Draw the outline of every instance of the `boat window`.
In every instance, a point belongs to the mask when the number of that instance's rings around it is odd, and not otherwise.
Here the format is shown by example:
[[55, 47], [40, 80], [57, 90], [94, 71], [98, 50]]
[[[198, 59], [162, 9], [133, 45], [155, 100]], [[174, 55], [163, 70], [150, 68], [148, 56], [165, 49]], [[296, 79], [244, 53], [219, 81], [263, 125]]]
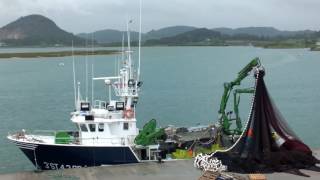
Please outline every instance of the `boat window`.
[[98, 130], [99, 132], [103, 132], [104, 130], [104, 123], [99, 123], [98, 126]]
[[81, 131], [86, 132], [88, 132], [88, 130], [86, 126], [86, 124], [80, 124], [80, 127]]
[[95, 132], [96, 130], [96, 124], [89, 124], [89, 128], [91, 132]]
[[123, 123], [123, 128], [124, 130], [128, 130], [129, 128], [129, 124], [127, 123]]

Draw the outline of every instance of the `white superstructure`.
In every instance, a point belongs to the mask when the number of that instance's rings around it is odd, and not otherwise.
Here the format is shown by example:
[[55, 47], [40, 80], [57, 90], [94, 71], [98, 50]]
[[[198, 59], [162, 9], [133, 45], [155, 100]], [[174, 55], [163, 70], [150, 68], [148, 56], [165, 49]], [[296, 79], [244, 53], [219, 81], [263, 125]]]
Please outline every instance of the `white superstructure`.
[[[137, 136], [138, 132], [136, 125], [135, 109], [138, 101], [138, 94], [142, 83], [137, 80], [137, 74], [134, 68], [131, 57], [131, 52], [129, 48], [128, 50], [124, 52], [126, 54], [125, 59], [121, 62], [122, 66], [118, 71], [119, 72], [118, 76], [104, 77], [97, 77], [92, 79], [95, 81], [100, 81], [105, 84], [108, 90], [109, 96], [107, 101], [99, 100], [95, 100], [93, 104], [87, 101], [81, 99], [79, 90], [80, 88], [78, 84], [78, 87], [76, 105], [76, 111], [71, 113], [71, 121], [76, 124], [79, 130], [79, 143], [87, 145], [97, 144], [110, 145], [133, 145], [134, 138]], [[112, 100], [111, 92], [117, 98]]]

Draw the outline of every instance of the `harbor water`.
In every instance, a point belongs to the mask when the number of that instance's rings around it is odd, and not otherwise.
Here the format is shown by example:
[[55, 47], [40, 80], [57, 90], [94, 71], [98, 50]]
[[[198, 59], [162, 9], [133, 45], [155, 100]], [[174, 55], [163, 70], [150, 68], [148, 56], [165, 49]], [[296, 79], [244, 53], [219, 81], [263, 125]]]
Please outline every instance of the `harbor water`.
[[[138, 126], [142, 127], [148, 120], [155, 118], [160, 126], [164, 127], [168, 125], [183, 126], [192, 126], [217, 123], [218, 112], [221, 96], [223, 92], [223, 83], [233, 80], [239, 70], [255, 57], [260, 57], [266, 72], [265, 80], [270, 94], [284, 117], [292, 128], [304, 142], [314, 148], [320, 147], [318, 136], [320, 112], [320, 52], [312, 52], [306, 49], [266, 49], [250, 47], [142, 47], [141, 73], [143, 84], [137, 109]], [[34, 169], [32, 165], [17, 147], [10, 143], [6, 138], [7, 133], [23, 129], [30, 130], [65, 130], [76, 129], [70, 121], [70, 113], [74, 108], [73, 76], [72, 67], [72, 57], [57, 57], [55, 58], [34, 58], [24, 59], [20, 58], [0, 59], [0, 173], [30, 171]], [[94, 68], [94, 76], [111, 76], [115, 74], [115, 70], [118, 65], [119, 55], [87, 56], [89, 81], [86, 84], [86, 56], [75, 56], [77, 80], [81, 82], [81, 94], [91, 100], [92, 96], [91, 90], [92, 64]], [[102, 82], [93, 82], [94, 99], [106, 100], [107, 91]], [[251, 97], [244, 94], [241, 98], [241, 117], [244, 122], [248, 115]], [[0, 53], [13, 52], [39, 51], [39, 49], [5, 49], [0, 49]], [[252, 74], [242, 83], [243, 87], [252, 87], [254, 82]], [[40, 51], [58, 50], [47, 48]]]

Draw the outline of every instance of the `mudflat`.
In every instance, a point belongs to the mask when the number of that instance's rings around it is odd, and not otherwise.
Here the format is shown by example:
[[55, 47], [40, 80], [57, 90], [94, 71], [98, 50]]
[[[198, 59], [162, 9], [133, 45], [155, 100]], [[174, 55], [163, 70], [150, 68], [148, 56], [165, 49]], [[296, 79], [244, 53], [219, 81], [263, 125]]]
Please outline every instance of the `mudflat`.
[[119, 53], [119, 51], [113, 50], [97, 50], [95, 51], [73, 51], [75, 52], [69, 51], [62, 51], [44, 52], [24, 52], [18, 53], [20, 52], [14, 53], [0, 53], [0, 59], [7, 58], [29, 58], [48, 57], [60, 57], [76, 55], [75, 56], [94, 55], [106, 55]]

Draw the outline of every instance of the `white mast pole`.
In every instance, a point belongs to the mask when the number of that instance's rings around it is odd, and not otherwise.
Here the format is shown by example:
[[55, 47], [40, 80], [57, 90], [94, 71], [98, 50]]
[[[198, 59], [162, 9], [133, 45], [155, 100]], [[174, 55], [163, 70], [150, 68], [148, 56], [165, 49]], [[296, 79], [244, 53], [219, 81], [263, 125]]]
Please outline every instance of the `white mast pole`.
[[77, 105], [76, 109], [79, 110], [80, 110], [80, 105], [79, 102], [80, 104], [82, 97], [81, 99], [80, 88], [80, 83], [78, 80], [78, 94], [77, 101]]
[[92, 34], [92, 56], [94, 52], [94, 31]]
[[123, 62], [124, 58], [124, 32], [122, 35], [122, 59], [121, 59]]
[[73, 72], [73, 79], [74, 93], [74, 102], [75, 100], [74, 104], [76, 109], [77, 105], [76, 100], [77, 99], [76, 86], [76, 79], [75, 74], [76, 76], [75, 71], [75, 61], [74, 54], [74, 50], [73, 39], [72, 42], [72, 58]]
[[138, 55], [138, 70], [137, 74], [138, 72], [137, 77], [138, 75], [137, 79], [139, 82], [140, 78], [140, 67], [141, 63], [140, 65], [141, 59], [141, 35], [142, 31], [141, 33], [142, 29], [142, 0], [140, 0], [139, 17], [139, 48], [138, 52], [139, 50]]
[[131, 67], [132, 66], [131, 61], [131, 49], [130, 42], [131, 44], [130, 39], [130, 34], [129, 23], [133, 22], [131, 21], [133, 20], [129, 20], [127, 23], [127, 33], [128, 49], [128, 58], [129, 74], [129, 79], [130, 79], [132, 78]]
[[85, 66], [86, 80], [85, 78], [86, 82], [85, 80], [86, 90], [86, 103], [88, 100], [88, 51], [87, 47], [88, 43], [87, 41], [88, 41], [86, 37], [85, 45], [86, 51], [85, 62]]
[[[111, 101], [111, 84], [108, 85], [109, 87], [108, 86], [109, 90], [108, 88], [109, 97], [109, 104]], [[111, 81], [109, 82], [111, 83]]]
[[[94, 74], [94, 60], [92, 57], [91, 62], [91, 72], [92, 70], [91, 75], [92, 75], [91, 84], [91, 92], [92, 90], [91, 95], [91, 104], [93, 107], [94, 103], [93, 105], [94, 101], [94, 80], [93, 82]], [[93, 56], [94, 48], [94, 33], [92, 33], [92, 54]]]
[[128, 51], [130, 51], [130, 37], [129, 24], [131, 21], [130, 19], [127, 23], [127, 39], [128, 43], [127, 41], [128, 45]]
[[118, 56], [115, 56], [114, 67], [114, 75], [117, 76], [117, 66]]
[[[124, 63], [124, 58], [125, 60], [124, 53], [125, 53], [124, 50], [125, 52], [124, 43], [125, 37], [124, 36], [124, 32], [122, 35], [122, 58], [120, 63]], [[120, 65], [118, 62], [118, 70], [119, 70], [118, 74], [120, 74]], [[121, 83], [123, 82], [122, 80]]]
[[94, 99], [94, 80], [93, 82], [94, 74], [94, 65], [92, 62], [91, 72], [92, 70], [92, 74], [91, 87], [91, 92], [92, 90], [91, 94], [92, 98], [91, 100], [92, 102], [91, 103], [93, 107]]

